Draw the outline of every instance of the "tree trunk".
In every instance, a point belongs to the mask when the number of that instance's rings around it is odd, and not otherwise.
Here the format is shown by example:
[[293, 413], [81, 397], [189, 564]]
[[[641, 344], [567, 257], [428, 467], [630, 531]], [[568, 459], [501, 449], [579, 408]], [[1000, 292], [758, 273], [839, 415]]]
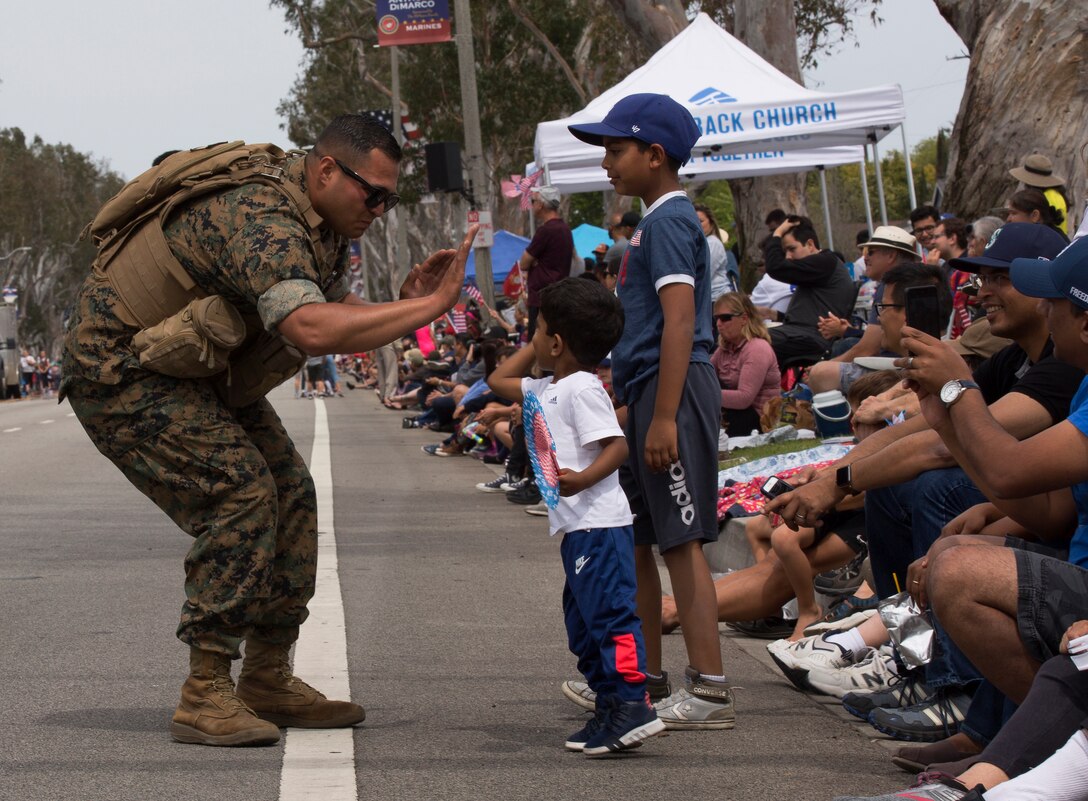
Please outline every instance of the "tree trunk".
[[[806, 214], [807, 210], [805, 195], [805, 173], [796, 173], [776, 176], [737, 179], [729, 180], [734, 199], [742, 272], [742, 281], [745, 287], [752, 287], [762, 272], [763, 255], [759, 245], [767, 235], [764, 222], [767, 212], [774, 208], [781, 208], [788, 213]], [[793, 0], [735, 0], [735, 36], [780, 71], [797, 82], [802, 83], [797, 51], [797, 33]]]
[[951, 137], [948, 188], [943, 205], [963, 217], [974, 218], [1004, 204], [1017, 182], [1007, 172], [1034, 151], [1050, 156], [1056, 173], [1064, 178], [1073, 201], [1069, 211], [1079, 219], [1088, 188], [1088, 170], [1085, 149], [1088, 138], [1088, 54], [1088, 5], [1082, 0], [1013, 0], [996, 4], [981, 0], [934, 0], [940, 12], [962, 38], [972, 56], [965, 90]]

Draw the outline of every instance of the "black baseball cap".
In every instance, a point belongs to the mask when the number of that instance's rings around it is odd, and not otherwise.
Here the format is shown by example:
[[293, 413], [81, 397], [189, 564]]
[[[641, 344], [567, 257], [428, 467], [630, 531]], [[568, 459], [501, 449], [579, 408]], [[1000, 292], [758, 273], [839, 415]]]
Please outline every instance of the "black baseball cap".
[[949, 260], [948, 264], [954, 269], [975, 274], [983, 267], [1002, 269], [1009, 269], [1014, 259], [1052, 259], [1065, 248], [1068, 243], [1063, 236], [1048, 226], [1034, 223], [1008, 223], [995, 231], [982, 255], [977, 257], [962, 257]]

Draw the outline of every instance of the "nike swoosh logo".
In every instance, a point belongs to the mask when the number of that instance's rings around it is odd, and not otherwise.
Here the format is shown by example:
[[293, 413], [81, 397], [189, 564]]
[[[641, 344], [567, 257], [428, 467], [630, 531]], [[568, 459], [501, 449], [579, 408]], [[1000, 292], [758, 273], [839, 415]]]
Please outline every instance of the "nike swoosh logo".
[[583, 567], [587, 564], [591, 557], [582, 556], [575, 560], [575, 574], [578, 575], [582, 571]]

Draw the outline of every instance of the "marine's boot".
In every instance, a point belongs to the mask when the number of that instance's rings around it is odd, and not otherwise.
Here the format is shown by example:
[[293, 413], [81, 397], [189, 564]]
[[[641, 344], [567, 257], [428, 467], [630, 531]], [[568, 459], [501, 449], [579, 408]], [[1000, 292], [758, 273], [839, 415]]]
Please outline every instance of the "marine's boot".
[[328, 700], [326, 696], [292, 674], [289, 659], [290, 646], [247, 639], [244, 660], [237, 687], [238, 696], [262, 719], [284, 727], [315, 728], [335, 728], [351, 726], [364, 720], [365, 712], [362, 706], [351, 702]]
[[271, 745], [279, 741], [281, 733], [274, 724], [259, 718], [236, 694], [230, 673], [230, 658], [225, 655], [192, 648], [190, 652], [190, 674], [182, 687], [181, 698], [173, 717], [170, 729], [173, 738], [181, 742], [217, 746]]

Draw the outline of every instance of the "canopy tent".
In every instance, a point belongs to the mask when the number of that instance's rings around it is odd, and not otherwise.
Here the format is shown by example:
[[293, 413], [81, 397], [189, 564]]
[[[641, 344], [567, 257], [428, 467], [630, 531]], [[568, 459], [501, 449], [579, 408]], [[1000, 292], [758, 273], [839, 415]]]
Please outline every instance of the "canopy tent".
[[[685, 178], [704, 180], [801, 171], [812, 168], [865, 161], [864, 145], [872, 145], [885, 218], [877, 143], [903, 123], [905, 116], [902, 92], [898, 84], [840, 93], [811, 91], [789, 78], [715, 23], [703, 12], [693, 22], [626, 78], [591, 101], [585, 108], [566, 118], [538, 124], [534, 146], [535, 165], [544, 170], [547, 182], [563, 181], [572, 192], [601, 187], [591, 173], [601, 176], [602, 149], [582, 142], [569, 133], [567, 125], [601, 121], [617, 100], [630, 94], [649, 92], [667, 94], [686, 107], [692, 114], [702, 134], [692, 151], [692, 159], [681, 171]], [[916, 205], [908, 158], [908, 188], [912, 204]]]
[[786, 76], [716, 24], [703, 12], [683, 31], [677, 35], [643, 65], [570, 117], [538, 124], [534, 147], [535, 162], [548, 170], [599, 164], [601, 149], [579, 141], [566, 129], [569, 124], [601, 121], [617, 100], [631, 94], [645, 92], [666, 93], [690, 110], [702, 133], [693, 151], [694, 156], [793, 150], [809, 151], [824, 147], [846, 145], [860, 146], [881, 139], [902, 123], [905, 116], [901, 89], [896, 84], [842, 93], [819, 92], [805, 88]]
[[595, 248], [602, 243], [609, 246], [613, 243], [611, 237], [606, 229], [586, 223], [582, 223], [571, 231], [574, 242], [575, 252], [582, 258], [592, 257]]
[[[491, 248], [491, 255], [493, 279], [497, 285], [502, 283], [518, 261], [530, 242], [529, 238], [516, 235], [501, 229], [494, 234], [494, 244]], [[473, 248], [469, 254], [466, 264], [466, 278], [475, 277], [475, 252]]]

